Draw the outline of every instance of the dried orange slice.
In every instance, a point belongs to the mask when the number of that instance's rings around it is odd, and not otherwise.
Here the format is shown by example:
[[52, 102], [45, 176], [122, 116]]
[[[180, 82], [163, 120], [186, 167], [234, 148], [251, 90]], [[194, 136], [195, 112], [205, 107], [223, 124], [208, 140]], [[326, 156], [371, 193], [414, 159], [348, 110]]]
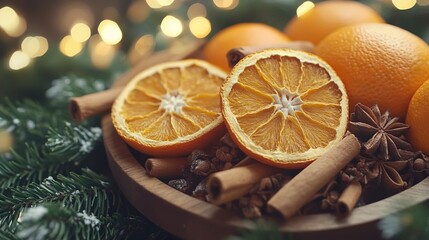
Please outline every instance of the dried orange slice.
[[242, 59], [233, 69], [221, 89], [221, 106], [226, 125], [231, 136], [237, 145], [248, 155], [264, 163], [275, 166], [289, 168], [300, 168], [307, 165], [321, 155], [331, 146], [341, 140], [346, 130], [348, 114], [348, 98], [343, 84], [331, 67], [318, 57], [304, 52], [289, 50], [274, 49], [252, 54]]
[[144, 153], [155, 156], [178, 156], [185, 155], [198, 148], [202, 148], [211, 142], [220, 138], [226, 131], [220, 109], [220, 101], [219, 92], [226, 75], [222, 70], [210, 64], [200, 60], [189, 59], [180, 61], [159, 64], [142, 72], [131, 80], [115, 101], [111, 113], [113, 123], [119, 135], [132, 147]]

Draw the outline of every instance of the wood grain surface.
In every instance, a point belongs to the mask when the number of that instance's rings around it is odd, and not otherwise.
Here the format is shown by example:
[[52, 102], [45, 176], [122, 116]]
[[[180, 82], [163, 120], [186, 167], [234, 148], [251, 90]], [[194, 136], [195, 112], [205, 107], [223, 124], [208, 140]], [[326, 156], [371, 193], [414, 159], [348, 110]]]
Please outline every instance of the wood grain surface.
[[[111, 122], [110, 115], [105, 115], [102, 120], [103, 136], [110, 168], [117, 183], [130, 203], [149, 219], [167, 231], [183, 239], [223, 239], [227, 237], [254, 228], [254, 223], [235, 213], [197, 199], [180, 192], [170, 187], [156, 178], [147, 175], [144, 168], [135, 158], [129, 150], [128, 146], [120, 139]], [[357, 208], [349, 216], [339, 217], [333, 214], [320, 214], [296, 216], [287, 221], [279, 218], [265, 218], [277, 223], [281, 232], [286, 236], [293, 236], [293, 239], [360, 239], [364, 236], [374, 239], [380, 239], [380, 234], [376, 222], [386, 216], [422, 202], [429, 199], [429, 177], [407, 190], [393, 196], [377, 202]]]

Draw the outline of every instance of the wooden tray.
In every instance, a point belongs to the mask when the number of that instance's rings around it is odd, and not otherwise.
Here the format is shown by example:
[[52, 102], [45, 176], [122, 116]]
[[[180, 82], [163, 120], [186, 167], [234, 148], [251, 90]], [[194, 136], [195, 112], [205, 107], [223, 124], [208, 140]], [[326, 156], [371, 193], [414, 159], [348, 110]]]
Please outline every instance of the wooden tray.
[[[147, 175], [144, 168], [131, 153], [128, 147], [117, 134], [110, 119], [110, 115], [106, 115], [102, 121], [103, 135], [110, 168], [117, 183], [125, 196], [136, 209], [153, 222], [172, 234], [185, 239], [223, 239], [234, 234], [238, 234], [242, 231], [252, 229], [254, 223], [232, 212], [184, 194], [170, 187], [156, 178]], [[351, 215], [340, 219], [333, 214], [321, 214], [297, 216], [289, 220], [271, 219], [277, 222], [282, 233], [286, 236], [293, 236], [293, 239], [338, 239], [346, 237], [350, 239], [361, 239], [363, 234], [373, 239], [381, 238], [376, 222], [386, 216], [429, 199], [429, 177], [410, 188], [389, 198], [355, 209]]]

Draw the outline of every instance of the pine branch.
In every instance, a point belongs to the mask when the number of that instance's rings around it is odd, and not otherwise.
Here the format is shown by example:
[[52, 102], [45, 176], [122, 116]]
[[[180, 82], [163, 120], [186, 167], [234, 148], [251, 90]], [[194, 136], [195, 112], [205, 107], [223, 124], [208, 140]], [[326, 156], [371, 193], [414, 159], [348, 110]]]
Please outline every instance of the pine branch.
[[71, 97], [84, 95], [95, 92], [101, 91], [107, 88], [110, 82], [96, 79], [86, 79], [75, 77], [63, 77], [53, 81], [51, 88], [48, 89], [45, 94], [48, 99], [50, 100], [50, 104], [56, 106], [60, 106], [60, 108], [67, 106], [68, 102]]
[[72, 208], [65, 208], [58, 204], [42, 205], [28, 209], [22, 214], [22, 221], [17, 230], [16, 236], [22, 239], [124, 239], [134, 234], [139, 233], [139, 237], [154, 231], [154, 225], [141, 217], [133, 216], [121, 216], [116, 214], [112, 215], [95, 215], [85, 211], [79, 212]]
[[13, 232], [9, 229], [0, 229], [0, 240], [18, 240], [18, 239]]
[[40, 182], [49, 175], [57, 175], [60, 171], [61, 167], [66, 167], [60, 163], [56, 163], [42, 156], [36, 145], [34, 144], [26, 144], [27, 148], [23, 154], [19, 154], [13, 150], [11, 153], [11, 157], [0, 155], [0, 193], [10, 187], [17, 186], [25, 186], [33, 182]]
[[93, 213], [97, 215], [105, 215], [113, 211], [118, 211], [121, 206], [122, 201], [118, 193], [113, 188], [111, 184], [106, 178], [95, 173], [88, 169], [84, 169], [82, 174], [70, 173], [70, 176], [59, 175], [56, 180], [51, 177], [47, 178], [43, 183], [39, 184], [32, 183], [27, 187], [10, 188], [10, 194], [0, 194], [0, 227], [5, 227], [15, 228], [20, 214], [25, 208], [44, 203], [56, 202], [79, 211], [84, 211]]
[[31, 100], [24, 100], [21, 102], [12, 103], [10, 100], [6, 99], [2, 105], [0, 105], [0, 128], [12, 133], [16, 142], [26, 142], [30, 140], [35, 140], [35, 141], [43, 139], [47, 128], [53, 124], [55, 120], [53, 112], [43, 107], [39, 104]]
[[47, 153], [49, 157], [56, 158], [61, 161], [61, 159], [66, 159], [65, 162], [74, 161], [78, 161], [82, 159], [82, 157], [92, 152], [97, 145], [101, 142], [101, 137], [102, 133], [101, 128], [97, 127], [93, 127], [89, 129], [82, 126], [74, 126], [66, 121], [64, 128], [50, 128], [48, 134], [48, 139], [45, 145], [48, 148]]
[[55, 176], [81, 164], [86, 158], [101, 142], [101, 129], [95, 127], [88, 129], [82, 126], [74, 126], [67, 122], [61, 127], [51, 127], [49, 130], [46, 144], [42, 148], [38, 147], [34, 144], [26, 144], [26, 149], [20, 151], [24, 154], [19, 154], [13, 150], [10, 158], [0, 154], [0, 188], [5, 189], [10, 187], [23, 186], [27, 185], [32, 182], [40, 182], [48, 176]]

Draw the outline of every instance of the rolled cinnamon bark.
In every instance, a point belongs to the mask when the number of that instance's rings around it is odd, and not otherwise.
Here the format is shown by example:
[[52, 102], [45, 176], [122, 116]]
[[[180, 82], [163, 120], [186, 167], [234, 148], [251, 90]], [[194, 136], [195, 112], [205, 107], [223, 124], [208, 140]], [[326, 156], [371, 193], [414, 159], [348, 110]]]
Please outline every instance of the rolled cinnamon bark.
[[341, 195], [338, 201], [336, 208], [338, 214], [348, 214], [352, 211], [359, 199], [362, 193], [362, 187], [360, 183], [358, 182], [353, 182], [347, 186]]
[[300, 208], [310, 201], [317, 192], [331, 180], [335, 177], [335, 175], [351, 161], [360, 151], [360, 144], [357, 138], [353, 134], [349, 134], [338, 143], [325, 152], [322, 156], [317, 159], [298, 174], [274, 195], [268, 202], [268, 210], [272, 212], [278, 212], [285, 218], [289, 218], [295, 214]]
[[258, 182], [263, 178], [267, 177], [285, 170], [258, 163], [254, 163], [252, 164], [246, 165], [239, 167], [232, 168], [228, 170], [217, 172], [211, 175], [208, 181], [208, 191], [209, 197], [215, 205], [219, 205], [239, 198], [248, 192], [252, 188], [254, 184]]
[[125, 73], [119, 76], [111, 88], [106, 90], [79, 97], [74, 97], [70, 99], [69, 107], [69, 111], [72, 119], [77, 122], [84, 120], [90, 117], [104, 113], [109, 112], [114, 101], [126, 84], [135, 76], [142, 71], [157, 64], [170, 61], [174, 61], [197, 56], [199, 51], [204, 44], [204, 41], [199, 41], [186, 47], [184, 47], [180, 52], [167, 50], [161, 51], [152, 55], [145, 59]]
[[182, 177], [184, 168], [187, 163], [187, 158], [148, 158], [145, 163], [145, 168], [147, 172], [150, 176], [166, 179], [169, 179]]
[[245, 46], [237, 48], [232, 49], [227, 53], [227, 57], [228, 63], [231, 68], [235, 66], [240, 60], [246, 56], [254, 53], [260, 51], [267, 49], [282, 48], [304, 51], [312, 53], [314, 52], [314, 46], [311, 42], [301, 41], [291, 41], [293, 42], [288, 42], [277, 44], [268, 45], [260, 46]]

